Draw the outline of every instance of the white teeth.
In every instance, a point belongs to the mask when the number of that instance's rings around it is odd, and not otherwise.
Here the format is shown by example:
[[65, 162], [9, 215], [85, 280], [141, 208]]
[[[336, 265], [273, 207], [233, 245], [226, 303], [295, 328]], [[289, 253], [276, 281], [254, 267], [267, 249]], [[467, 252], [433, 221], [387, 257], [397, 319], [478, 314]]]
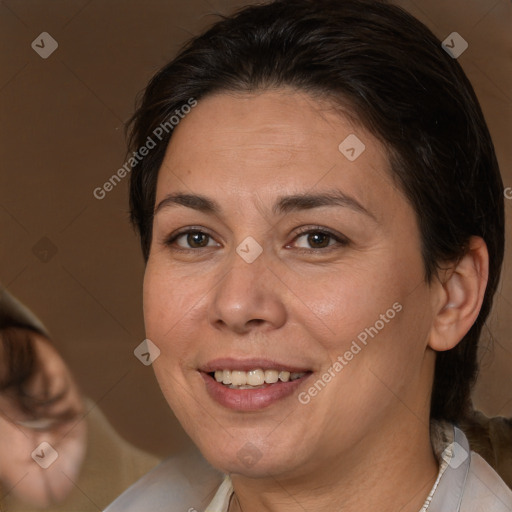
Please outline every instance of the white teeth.
[[252, 386], [258, 386], [264, 384], [265, 380], [265, 375], [263, 371], [264, 370], [258, 369], [247, 372], [247, 381], [246, 383]]
[[223, 378], [222, 380], [223, 384], [228, 385], [232, 383], [231, 378], [231, 371], [229, 370], [224, 370], [223, 373]]
[[286, 371], [281, 371], [279, 374], [279, 379], [283, 382], [288, 382], [290, 378], [290, 372]]
[[231, 374], [231, 384], [235, 386], [242, 386], [247, 384], [247, 373], [243, 371], [232, 371]]
[[275, 383], [279, 380], [279, 376], [278, 378], [279, 372], [276, 370], [266, 370], [264, 374], [264, 376], [265, 382], [270, 384]]
[[215, 380], [231, 387], [241, 389], [249, 389], [253, 387], [260, 387], [266, 384], [274, 384], [279, 381], [284, 382], [292, 381], [300, 378], [304, 376], [306, 372], [296, 372], [282, 371], [273, 369], [269, 370], [255, 369], [247, 372], [236, 370], [216, 370], [214, 373]]

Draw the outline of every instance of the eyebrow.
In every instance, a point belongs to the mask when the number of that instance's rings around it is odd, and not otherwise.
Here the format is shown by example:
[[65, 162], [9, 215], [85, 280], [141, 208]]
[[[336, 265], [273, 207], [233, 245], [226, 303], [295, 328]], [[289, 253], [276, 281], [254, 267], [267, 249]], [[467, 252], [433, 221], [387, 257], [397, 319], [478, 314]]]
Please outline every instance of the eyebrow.
[[[353, 197], [344, 193], [339, 190], [333, 190], [315, 194], [309, 193], [291, 195], [278, 198], [272, 209], [274, 214], [283, 214], [295, 211], [306, 210], [326, 206], [335, 206], [346, 207], [352, 210], [365, 215], [376, 221], [376, 217], [359, 202]], [[166, 196], [156, 207], [154, 211], [155, 216], [160, 211], [165, 208], [177, 206], [182, 206], [209, 214], [221, 215], [221, 208], [219, 204], [212, 200], [204, 196], [196, 194], [173, 193]]]
[[314, 194], [309, 193], [286, 196], [279, 199], [273, 207], [273, 213], [278, 214], [288, 213], [292, 211], [312, 209], [324, 206], [335, 206], [346, 207], [370, 217], [375, 220], [375, 216], [369, 211], [358, 201], [353, 197], [344, 193], [339, 190], [333, 190], [322, 193]]
[[205, 197], [205, 196], [193, 194], [174, 193], [172, 194], [168, 194], [156, 207], [154, 211], [155, 215], [164, 208], [176, 206], [182, 206], [206, 213], [215, 214], [219, 215], [221, 213], [221, 209], [216, 202]]

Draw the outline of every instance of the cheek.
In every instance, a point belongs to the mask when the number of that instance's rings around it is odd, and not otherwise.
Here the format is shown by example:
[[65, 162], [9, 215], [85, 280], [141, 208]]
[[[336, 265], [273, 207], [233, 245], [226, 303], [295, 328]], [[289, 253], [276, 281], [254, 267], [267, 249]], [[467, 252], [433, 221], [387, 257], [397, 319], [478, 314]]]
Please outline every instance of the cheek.
[[[309, 315], [313, 320], [310, 334], [322, 344], [329, 358], [329, 365], [341, 355], [353, 369], [358, 368], [362, 373], [351, 373], [352, 380], [371, 378], [372, 374], [364, 376], [363, 367], [374, 369], [377, 374], [392, 379], [412, 378], [407, 372], [414, 372], [421, 364], [431, 319], [428, 313], [428, 288], [423, 281], [423, 265], [420, 257], [415, 253], [399, 257], [389, 254], [381, 254], [374, 263], [362, 267], [353, 264], [338, 268], [332, 275], [318, 280], [305, 280], [301, 288], [301, 296], [308, 305]], [[299, 322], [306, 326], [305, 315]]]
[[143, 284], [143, 306], [146, 331], [147, 336], [155, 342], [160, 338], [165, 331], [169, 329], [172, 324], [178, 321], [182, 308], [178, 303], [184, 299], [182, 292], [183, 281], [171, 277], [172, 274], [166, 270], [164, 266], [155, 258], [150, 257], [146, 267]]
[[160, 350], [160, 355], [152, 363], [153, 370], [163, 393], [172, 409], [177, 410], [179, 403], [178, 394], [174, 391], [183, 387], [181, 374], [178, 370], [187, 346], [190, 350], [190, 345], [179, 340], [185, 341], [181, 333], [183, 326], [184, 305], [179, 305], [183, 298], [184, 287], [182, 282], [174, 278], [151, 255], [146, 267], [143, 284], [143, 306], [146, 338], [152, 341]]
[[[398, 280], [393, 278], [393, 272], [389, 266], [378, 268], [369, 266], [359, 269], [349, 265], [341, 266], [331, 273], [320, 276], [310, 276], [290, 286], [297, 298], [297, 311], [303, 310], [302, 318], [298, 321], [304, 325], [309, 326], [318, 334], [325, 333], [325, 340], [335, 349], [343, 349], [343, 345], [353, 339], [367, 328], [374, 326], [376, 322], [379, 331], [397, 315], [393, 306], [404, 295]], [[384, 321], [380, 316], [385, 315]]]
[[179, 363], [187, 353], [190, 353], [193, 348], [194, 341], [197, 337], [192, 333], [199, 328], [197, 313], [201, 309], [206, 291], [201, 281], [190, 275], [181, 276], [173, 269], [169, 268], [164, 261], [150, 257], [145, 272], [143, 290], [144, 317], [146, 336], [159, 347], [162, 357], [157, 359], [154, 364], [157, 368], [159, 359], [166, 360], [167, 363]]

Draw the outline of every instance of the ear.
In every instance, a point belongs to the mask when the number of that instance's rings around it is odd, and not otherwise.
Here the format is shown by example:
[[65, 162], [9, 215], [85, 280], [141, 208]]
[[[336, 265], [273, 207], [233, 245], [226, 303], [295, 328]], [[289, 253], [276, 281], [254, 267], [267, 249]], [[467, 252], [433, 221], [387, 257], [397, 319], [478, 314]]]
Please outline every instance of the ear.
[[442, 271], [439, 280], [434, 288], [434, 318], [429, 340], [429, 345], [433, 350], [440, 351], [450, 350], [456, 346], [468, 332], [476, 320], [480, 311], [483, 300], [488, 279], [489, 258], [486, 244], [481, 237], [474, 236], [470, 238], [467, 253], [454, 266]]

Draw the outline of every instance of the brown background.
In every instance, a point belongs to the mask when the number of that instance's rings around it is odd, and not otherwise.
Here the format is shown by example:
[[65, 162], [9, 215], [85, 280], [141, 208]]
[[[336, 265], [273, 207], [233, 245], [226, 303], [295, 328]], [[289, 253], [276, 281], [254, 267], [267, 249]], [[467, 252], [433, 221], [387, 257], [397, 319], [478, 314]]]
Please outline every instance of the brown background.
[[[135, 444], [165, 456], [188, 441], [161, 396], [151, 370], [133, 357], [133, 350], [144, 338], [141, 304], [143, 265], [137, 240], [127, 221], [127, 178], [102, 200], [93, 198], [93, 190], [109, 179], [124, 162], [123, 124], [132, 112], [136, 93], [142, 89], [151, 75], [172, 56], [186, 39], [214, 21], [213, 12], [228, 13], [245, 1], [211, 0], [176, 1], [168, 0], [4, 0], [0, 5], [1, 70], [0, 83], [1, 134], [0, 217], [0, 281], [41, 316], [86, 394], [98, 402], [120, 433]], [[493, 135], [506, 187], [512, 187], [512, 2], [508, 0], [404, 0], [399, 2], [443, 39], [456, 30], [469, 42], [469, 48], [459, 59], [474, 84]], [[504, 274], [490, 328], [496, 340], [482, 350], [482, 375], [475, 394], [476, 404], [488, 414], [512, 415], [512, 309], [511, 240], [509, 236]], [[48, 59], [43, 59], [31, 49], [31, 42], [43, 31], [50, 33], [60, 46]], [[507, 200], [508, 230], [512, 211], [512, 200]]]

